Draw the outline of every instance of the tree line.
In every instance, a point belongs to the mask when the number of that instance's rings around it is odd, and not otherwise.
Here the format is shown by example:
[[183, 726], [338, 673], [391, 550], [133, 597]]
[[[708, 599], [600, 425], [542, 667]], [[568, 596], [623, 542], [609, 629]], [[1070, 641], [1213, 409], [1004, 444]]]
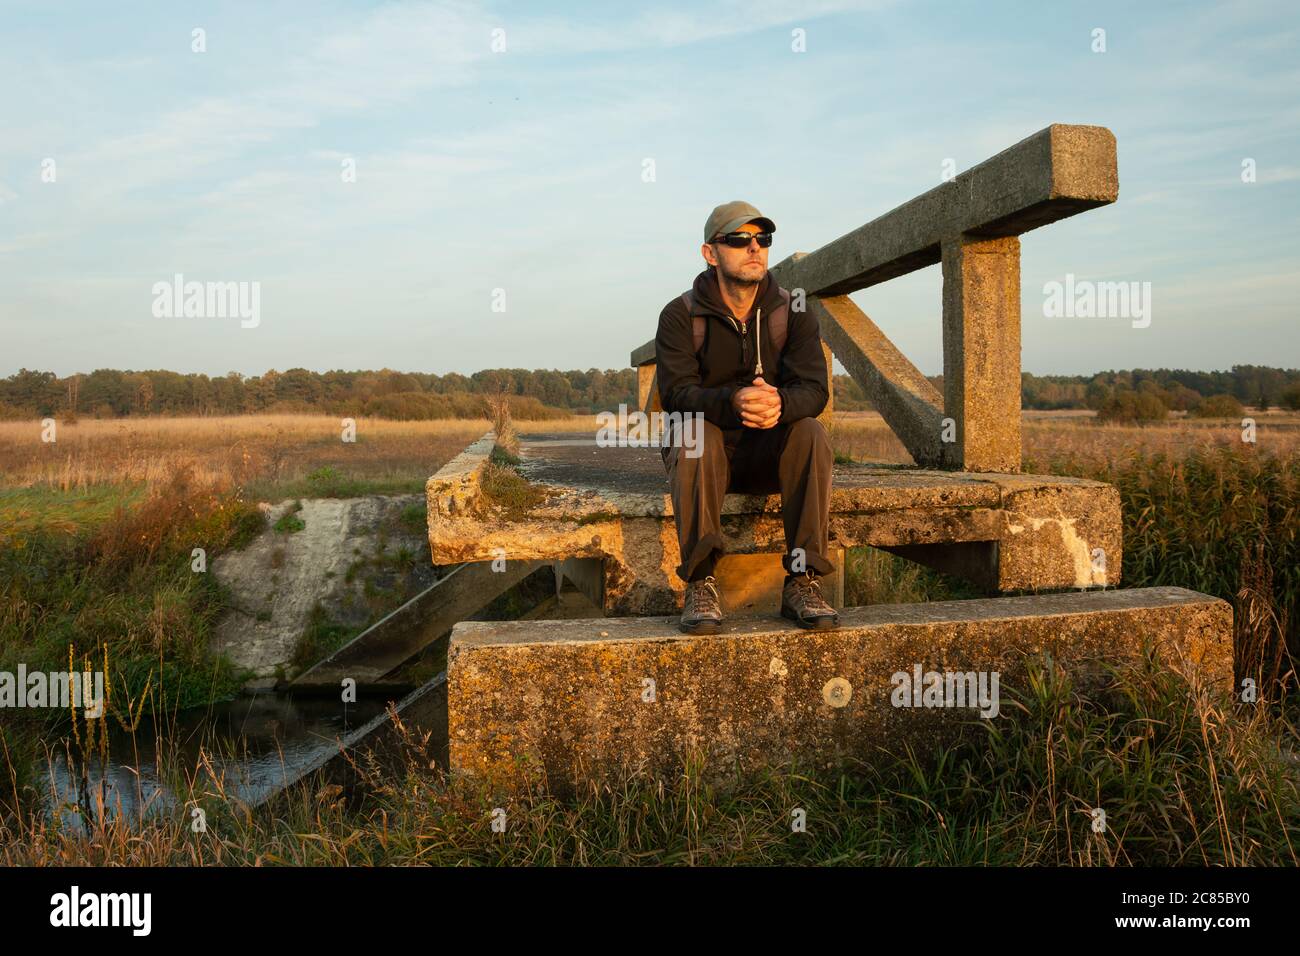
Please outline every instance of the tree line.
[[[60, 377], [51, 372], [24, 369], [0, 380], [0, 418], [44, 417], [53, 415], [110, 418], [149, 415], [226, 415], [293, 411], [406, 419], [482, 417], [485, 397], [507, 395], [516, 418], [543, 418], [616, 409], [620, 404], [635, 406], [637, 390], [636, 370], [567, 370], [488, 369], [469, 375], [367, 370], [318, 372], [297, 368], [251, 376], [233, 372], [223, 376], [155, 370], [138, 371], [106, 369]], [[1300, 407], [1300, 370], [1244, 365], [1226, 371], [1144, 370], [1104, 371], [1091, 376], [1040, 376], [1022, 373], [1022, 406], [1027, 409], [1089, 408], [1118, 421], [1162, 418], [1169, 409], [1208, 414], [1237, 405]], [[872, 407], [858, 384], [847, 375], [834, 376], [835, 406], [842, 410], [866, 410]], [[942, 393], [942, 376], [930, 378]]]

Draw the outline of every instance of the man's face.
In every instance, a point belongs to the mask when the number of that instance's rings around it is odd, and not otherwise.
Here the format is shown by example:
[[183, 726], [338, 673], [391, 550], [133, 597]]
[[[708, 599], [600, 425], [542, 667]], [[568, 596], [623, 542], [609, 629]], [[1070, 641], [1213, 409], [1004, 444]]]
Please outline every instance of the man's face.
[[[756, 284], [762, 279], [767, 270], [769, 248], [760, 247], [756, 240], [751, 240], [746, 248], [734, 249], [722, 242], [707, 243], [702, 246], [702, 254], [708, 264], [718, 267], [721, 275], [726, 277], [734, 284]], [[755, 235], [762, 231], [761, 227], [753, 223], [740, 225], [735, 231]]]

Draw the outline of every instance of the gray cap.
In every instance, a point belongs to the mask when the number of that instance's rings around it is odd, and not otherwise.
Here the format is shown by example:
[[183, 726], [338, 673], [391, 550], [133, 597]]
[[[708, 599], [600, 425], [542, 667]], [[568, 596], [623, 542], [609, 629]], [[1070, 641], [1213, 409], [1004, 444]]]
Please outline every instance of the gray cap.
[[765, 231], [775, 232], [775, 225], [772, 220], [762, 215], [756, 207], [744, 201], [733, 201], [717, 206], [709, 215], [704, 228], [704, 242], [709, 242], [718, 235], [730, 233], [746, 223], [757, 222]]

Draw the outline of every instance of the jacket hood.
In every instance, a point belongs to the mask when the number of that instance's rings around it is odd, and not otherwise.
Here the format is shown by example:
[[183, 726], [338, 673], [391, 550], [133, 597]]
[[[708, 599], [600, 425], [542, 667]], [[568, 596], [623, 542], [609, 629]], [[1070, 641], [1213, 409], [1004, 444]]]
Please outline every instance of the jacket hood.
[[[723, 318], [731, 317], [730, 310], [721, 297], [716, 268], [707, 266], [694, 280], [692, 290], [695, 303], [694, 314], [706, 314]], [[768, 314], [782, 302], [778, 284], [768, 270], [760, 281], [754, 305]]]

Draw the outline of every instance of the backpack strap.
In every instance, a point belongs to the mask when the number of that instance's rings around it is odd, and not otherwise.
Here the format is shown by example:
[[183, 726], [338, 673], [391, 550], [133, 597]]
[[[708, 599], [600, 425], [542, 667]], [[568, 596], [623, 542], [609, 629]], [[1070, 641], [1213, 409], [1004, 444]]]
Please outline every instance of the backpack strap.
[[782, 298], [781, 304], [774, 309], [769, 318], [767, 325], [770, 338], [774, 350], [778, 355], [784, 350], [788, 336], [789, 309], [791, 297], [789, 292], [783, 288], [778, 288]]
[[680, 298], [692, 320], [694, 351], [698, 355], [704, 344], [707, 329], [706, 317], [702, 315], [694, 315], [693, 310], [694, 299], [692, 290], [687, 290]]

